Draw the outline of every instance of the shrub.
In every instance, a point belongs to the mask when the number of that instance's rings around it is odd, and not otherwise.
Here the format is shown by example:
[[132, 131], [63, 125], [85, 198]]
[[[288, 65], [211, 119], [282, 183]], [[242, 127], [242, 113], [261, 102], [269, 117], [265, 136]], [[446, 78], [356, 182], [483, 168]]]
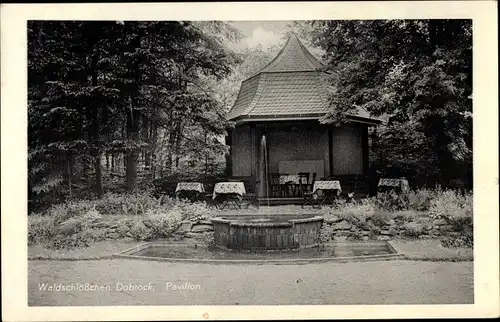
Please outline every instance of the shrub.
[[320, 243], [324, 243], [328, 242], [332, 240], [334, 235], [334, 231], [333, 226], [325, 223], [324, 222], [322, 226], [320, 229], [319, 235]]
[[409, 237], [416, 238], [423, 234], [424, 233], [423, 228], [417, 225], [416, 226], [411, 224], [406, 224], [403, 226], [403, 230], [402, 232], [403, 236]]
[[83, 247], [88, 247], [92, 243], [98, 241], [104, 240], [106, 236], [104, 230], [95, 230], [86, 228], [81, 231], [77, 233], [70, 235], [66, 236], [62, 235], [57, 235], [52, 239], [48, 245], [50, 248], [63, 249], [61, 248], [67, 249]]
[[359, 232], [349, 232], [347, 235], [347, 240], [362, 240], [363, 238], [362, 234]]
[[376, 213], [372, 216], [370, 218], [373, 224], [378, 227], [382, 227], [388, 225], [389, 225], [390, 220], [393, 219], [393, 214], [387, 211], [381, 211]]
[[171, 236], [179, 227], [181, 223], [181, 217], [179, 213], [172, 211], [168, 213], [161, 213], [149, 215], [143, 221], [144, 224], [149, 230], [141, 240], [147, 240], [161, 238], [167, 238]]
[[407, 222], [413, 222], [418, 218], [418, 214], [415, 211], [409, 210], [405, 211], [400, 211], [393, 213], [393, 216], [394, 220], [398, 221]]
[[472, 231], [469, 231], [465, 232], [459, 236], [449, 237], [442, 240], [442, 245], [445, 247], [459, 247], [472, 248], [473, 246], [473, 233]]
[[209, 208], [205, 203], [180, 203], [172, 209], [178, 211], [181, 215], [181, 220], [189, 220], [193, 221], [200, 220], [204, 220], [216, 217], [217, 213], [213, 208]]
[[29, 216], [28, 221], [28, 245], [39, 244], [44, 243], [50, 241], [54, 237], [56, 232], [55, 225], [55, 221], [53, 217], [45, 216], [38, 214], [34, 214]]
[[62, 222], [67, 220], [70, 218], [81, 215], [94, 208], [94, 204], [85, 199], [81, 201], [71, 201], [66, 203], [55, 205], [49, 208], [47, 212], [47, 215], [53, 218], [56, 223]]
[[442, 218], [446, 219], [456, 232], [462, 232], [462, 235], [457, 237], [452, 237], [448, 242], [454, 245], [461, 245], [468, 247], [472, 247], [473, 243], [473, 201], [472, 194], [468, 193], [462, 193], [452, 190], [448, 190], [444, 191], [440, 191], [431, 202], [430, 211], [430, 218]]
[[337, 215], [338, 213], [345, 212], [356, 213], [366, 217], [370, 216], [374, 214], [377, 208], [377, 206], [372, 199], [363, 199], [358, 202], [354, 203], [346, 203], [338, 204], [337, 210], [331, 210], [327, 211], [325, 215], [333, 214]]
[[131, 226], [129, 231], [133, 238], [138, 241], [145, 241], [153, 239], [152, 230], [147, 227], [143, 224], [141, 220], [136, 220]]
[[215, 245], [215, 237], [214, 232], [204, 232], [206, 233], [199, 234], [195, 237], [196, 239], [197, 240], [204, 244], [209, 249], [214, 247]]
[[363, 227], [366, 223], [366, 216], [363, 214], [357, 213], [352, 210], [348, 210], [338, 214], [338, 217], [344, 220], [357, 227]]
[[106, 229], [94, 228], [93, 224], [99, 222], [102, 218], [98, 211], [94, 208], [88, 210], [82, 215], [71, 217], [71, 220], [74, 221], [73, 229], [65, 233], [58, 228], [60, 227], [55, 227], [55, 233], [52, 238], [48, 241], [47, 246], [51, 248], [65, 248], [86, 247], [94, 242], [104, 240], [106, 237]]
[[413, 190], [408, 193], [406, 197], [408, 201], [408, 208], [413, 210], [420, 211], [426, 211], [430, 208], [430, 203], [434, 195], [433, 191], [428, 189], [416, 189], [418, 190]]
[[408, 208], [407, 194], [403, 193], [398, 193], [394, 191], [390, 191], [386, 192], [381, 192], [377, 194], [376, 201], [379, 208], [390, 211], [403, 210]]
[[439, 191], [436, 195], [431, 201], [430, 206], [430, 214], [436, 217], [450, 217], [472, 215], [472, 213], [469, 208], [467, 204], [471, 198], [465, 197], [453, 190], [446, 190], [444, 191]]
[[92, 208], [84, 213], [80, 218], [84, 226], [87, 226], [98, 221], [102, 220], [102, 217], [98, 211], [94, 208]]
[[112, 214], [122, 214], [127, 215], [132, 214], [137, 215], [146, 213], [148, 209], [153, 209], [157, 208], [161, 205], [162, 197], [156, 198], [149, 192], [143, 192], [141, 193], [106, 193], [101, 199], [95, 200], [96, 207], [101, 213]]

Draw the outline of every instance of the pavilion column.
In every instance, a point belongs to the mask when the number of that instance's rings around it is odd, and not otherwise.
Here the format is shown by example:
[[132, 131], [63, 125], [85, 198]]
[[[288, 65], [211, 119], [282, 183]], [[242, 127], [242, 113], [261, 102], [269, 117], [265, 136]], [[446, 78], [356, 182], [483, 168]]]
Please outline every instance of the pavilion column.
[[329, 172], [329, 176], [332, 177], [334, 173], [333, 168], [334, 167], [333, 162], [333, 128], [330, 126], [328, 129], [328, 152]]
[[225, 155], [226, 166], [225, 171], [225, 176], [227, 177], [231, 177], [232, 175], [232, 144], [233, 130], [228, 128], [227, 133], [227, 134], [225, 138], [225, 142], [228, 147], [229, 145], [229, 151], [230, 152]]
[[251, 146], [251, 176], [256, 177], [257, 177], [258, 173], [257, 174], [258, 170], [257, 164], [258, 160], [258, 148], [259, 150], [258, 143], [257, 130], [255, 124], [256, 123], [251, 123], [250, 126]]
[[363, 168], [362, 170], [364, 175], [368, 175], [369, 171], [369, 141], [368, 143], [369, 137], [368, 132], [368, 128], [367, 126], [363, 126], [361, 135], [362, 139], [362, 151], [363, 165], [362, 163]]

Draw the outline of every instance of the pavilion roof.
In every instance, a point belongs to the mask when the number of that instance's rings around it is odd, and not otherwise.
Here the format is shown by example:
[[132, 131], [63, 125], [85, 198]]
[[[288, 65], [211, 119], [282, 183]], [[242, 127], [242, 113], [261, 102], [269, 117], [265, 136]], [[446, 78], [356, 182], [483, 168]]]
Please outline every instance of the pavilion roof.
[[[328, 97], [328, 84], [321, 69], [325, 66], [313, 56], [294, 34], [292, 35], [273, 60], [269, 63], [255, 75], [243, 81], [236, 101], [226, 118], [236, 121], [240, 120], [286, 119], [310, 119], [319, 118], [329, 110]], [[362, 120], [369, 123], [379, 123], [377, 119], [371, 118], [368, 112], [360, 109], [352, 116], [354, 120]]]

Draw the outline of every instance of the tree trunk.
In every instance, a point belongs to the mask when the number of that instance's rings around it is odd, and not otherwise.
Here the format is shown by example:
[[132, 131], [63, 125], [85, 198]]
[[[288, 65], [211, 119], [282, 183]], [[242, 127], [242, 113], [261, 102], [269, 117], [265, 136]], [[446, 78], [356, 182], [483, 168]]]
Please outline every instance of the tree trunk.
[[[125, 159], [126, 161], [126, 189], [129, 191], [134, 191], [137, 187], [137, 165], [140, 154], [138, 149], [131, 149], [127, 154]], [[139, 131], [138, 120], [139, 114], [137, 110], [132, 106], [133, 102], [130, 102], [131, 106], [127, 114], [127, 135], [130, 142], [135, 143], [139, 140]]]
[[[93, 152], [94, 165], [95, 169], [94, 186], [94, 191], [99, 198], [103, 195], [102, 179], [101, 160], [101, 156], [100, 149], [97, 147], [100, 133], [99, 105], [99, 103], [93, 108], [92, 118], [93, 116], [91, 129], [92, 133], [91, 135], [94, 143], [94, 148], [97, 150]], [[98, 58], [95, 53], [92, 57], [92, 65], [91, 69], [92, 75], [92, 86], [97, 86], [97, 73], [98, 75], [97, 66]]]
[[127, 166], [126, 167], [126, 187], [128, 191], [134, 191], [137, 187], [137, 163], [139, 156], [139, 152], [136, 150], [129, 152], [126, 159]]
[[106, 170], [109, 171], [110, 167], [110, 155], [107, 151], [106, 156]]
[[111, 172], [114, 173], [115, 173], [115, 153], [111, 153]]
[[95, 191], [99, 198], [102, 197], [103, 193], [102, 178], [101, 156], [102, 155], [98, 154], [94, 157], [94, 164], [96, 173], [95, 174]]
[[153, 120], [151, 124], [151, 149], [150, 160], [152, 176], [152, 180], [154, 180], [156, 175], [156, 155], [157, 135], [157, 125], [155, 121]]
[[[131, 95], [130, 103], [130, 107], [127, 113], [127, 122], [126, 127], [127, 131], [127, 135], [129, 142], [136, 143], [139, 141], [139, 122], [140, 114], [138, 108], [138, 101], [140, 81], [140, 61], [136, 60], [133, 64], [134, 78], [134, 83]], [[134, 191], [137, 187], [137, 162], [140, 154], [138, 149], [134, 148], [129, 151], [126, 158], [126, 187], [128, 191]], [[138, 34], [134, 40], [134, 49], [137, 49], [141, 47], [141, 36]]]
[[124, 153], [122, 153], [120, 157], [122, 161], [123, 167], [121, 167], [121, 169], [120, 173], [122, 174], [126, 172], [127, 162], [126, 154]]
[[[208, 149], [205, 153], [205, 177], [208, 173], [208, 158], [209, 156]], [[204, 141], [205, 147], [207, 147], [208, 131], [205, 131], [204, 136]]]
[[147, 142], [148, 144], [147, 149], [144, 151], [143, 156], [143, 160], [145, 168], [148, 168], [150, 165], [150, 151], [151, 147], [150, 140], [151, 142], [150, 127], [150, 123], [151, 123], [149, 119], [146, 115], [144, 115], [142, 124], [143, 140]]
[[71, 199], [72, 196], [72, 156], [73, 155], [69, 154], [67, 156], [67, 168], [68, 186], [68, 192]]

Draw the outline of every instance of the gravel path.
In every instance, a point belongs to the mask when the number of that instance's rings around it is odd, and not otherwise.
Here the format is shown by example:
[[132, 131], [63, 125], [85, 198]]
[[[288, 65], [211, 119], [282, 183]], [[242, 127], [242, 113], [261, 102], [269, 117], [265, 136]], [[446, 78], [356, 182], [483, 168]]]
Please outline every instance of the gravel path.
[[[28, 306], [156, 305], [234, 305], [323, 304], [460, 304], [473, 303], [473, 262], [455, 262], [398, 261], [312, 264], [306, 265], [220, 265], [175, 263], [118, 259], [87, 261], [29, 261]], [[103, 287], [103, 291], [58, 291], [40, 290], [41, 283], [70, 285], [78, 288], [77, 284], [94, 283]], [[155, 290], [143, 291], [130, 291], [116, 288], [119, 284], [150, 285]], [[174, 285], [183, 286], [194, 290], [173, 290]]]

